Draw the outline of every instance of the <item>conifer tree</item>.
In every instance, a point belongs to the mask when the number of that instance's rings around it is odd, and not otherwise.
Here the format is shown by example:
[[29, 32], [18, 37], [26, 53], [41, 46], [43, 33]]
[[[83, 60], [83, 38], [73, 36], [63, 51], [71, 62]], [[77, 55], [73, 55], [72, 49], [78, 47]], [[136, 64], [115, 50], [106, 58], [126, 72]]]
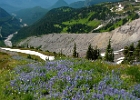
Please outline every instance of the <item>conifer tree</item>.
[[74, 59], [75, 58], [79, 56], [76, 50], [76, 43], [74, 43], [73, 54]]
[[92, 60], [93, 53], [93, 49], [91, 45], [91, 43], [88, 47], [87, 54], [86, 52], [86, 57], [88, 60]]
[[113, 49], [111, 47], [111, 40], [109, 38], [109, 40], [106, 51], [105, 56], [105, 60], [107, 61], [114, 62], [114, 56]]
[[129, 47], [125, 46], [123, 53], [125, 57], [124, 62], [126, 63], [130, 62], [128, 63], [132, 63], [133, 59], [134, 61], [136, 56], [135, 55], [137, 54], [137, 50], [136, 52], [133, 42]]
[[97, 45], [94, 50], [93, 48], [93, 60], [95, 60], [101, 58], [100, 53], [100, 51], [97, 47]]
[[128, 46], [125, 46], [124, 49], [123, 53], [125, 58], [124, 59], [123, 63], [124, 62], [128, 61], [128, 55], [129, 51]]
[[134, 58], [134, 54], [133, 56], [135, 48], [133, 42], [129, 47], [128, 49], [129, 51], [127, 55], [128, 55], [128, 60], [129, 62], [133, 61], [135, 57]]
[[134, 56], [136, 61], [140, 61], [140, 40], [139, 40], [134, 52]]
[[91, 44], [90, 44], [87, 51], [86, 56], [87, 59], [90, 60], [96, 60], [100, 58], [100, 53], [98, 48], [97, 50], [97, 45], [95, 49], [92, 48]]

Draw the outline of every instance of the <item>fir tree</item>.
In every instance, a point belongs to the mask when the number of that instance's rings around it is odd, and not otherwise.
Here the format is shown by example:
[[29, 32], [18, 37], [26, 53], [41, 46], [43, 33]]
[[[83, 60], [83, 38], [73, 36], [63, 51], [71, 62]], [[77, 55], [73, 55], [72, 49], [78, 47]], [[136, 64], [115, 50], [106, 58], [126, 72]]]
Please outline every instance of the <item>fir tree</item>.
[[135, 48], [133, 42], [129, 47], [128, 49], [129, 51], [127, 55], [128, 60], [127, 58], [128, 62], [130, 62], [131, 63], [134, 59], [135, 58], [133, 54], [134, 54], [134, 52]]
[[92, 60], [93, 56], [92, 58], [93, 54], [93, 49], [91, 45], [91, 43], [88, 47], [87, 54], [86, 52], [86, 57], [88, 60]]
[[129, 47], [125, 46], [123, 53], [125, 57], [124, 62], [127, 63], [132, 63], [133, 61], [134, 59], [135, 61], [135, 55], [137, 54], [137, 50], [136, 52], [133, 42]]
[[109, 38], [109, 43], [108, 43], [105, 55], [105, 60], [107, 61], [114, 62], [114, 56], [113, 49], [111, 47], [111, 40]]
[[100, 51], [97, 47], [97, 45], [94, 50], [93, 48], [93, 60], [95, 60], [101, 58], [100, 53]]
[[140, 40], [139, 40], [134, 52], [134, 56], [136, 60], [136, 61], [140, 61]]
[[86, 56], [87, 59], [90, 60], [96, 60], [100, 58], [100, 53], [98, 48], [97, 50], [97, 45], [95, 49], [92, 48], [91, 44], [90, 44], [87, 51]]
[[126, 63], [127, 60], [128, 62], [128, 55], [129, 51], [128, 46], [125, 46], [124, 49], [123, 53], [125, 58], [124, 59], [123, 63], [124, 61]]
[[74, 43], [73, 54], [74, 59], [75, 58], [79, 56], [79, 55], [76, 50], [76, 43]]

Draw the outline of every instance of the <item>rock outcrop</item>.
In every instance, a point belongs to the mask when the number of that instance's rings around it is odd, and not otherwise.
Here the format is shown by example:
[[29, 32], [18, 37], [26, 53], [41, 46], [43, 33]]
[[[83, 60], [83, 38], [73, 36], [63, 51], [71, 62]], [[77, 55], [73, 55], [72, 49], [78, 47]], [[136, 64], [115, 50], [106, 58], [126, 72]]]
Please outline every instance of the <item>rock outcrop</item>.
[[52, 34], [44, 35], [40, 37], [35, 37], [37, 36], [30, 37], [19, 43], [20, 46], [29, 46], [38, 47], [40, 46], [43, 51], [48, 50], [52, 52], [56, 52], [59, 53], [62, 49], [63, 54], [71, 56], [73, 52], [73, 48], [75, 42], [77, 46], [77, 51], [81, 57], [85, 56], [88, 46], [90, 43], [93, 47], [97, 46], [103, 51], [104, 51], [108, 43], [108, 41], [111, 37], [112, 48], [113, 46], [114, 50], [118, 50], [132, 43], [137, 43], [138, 40], [140, 40], [140, 18], [139, 18], [116, 29], [110, 32], [100, 33], [76, 34]]

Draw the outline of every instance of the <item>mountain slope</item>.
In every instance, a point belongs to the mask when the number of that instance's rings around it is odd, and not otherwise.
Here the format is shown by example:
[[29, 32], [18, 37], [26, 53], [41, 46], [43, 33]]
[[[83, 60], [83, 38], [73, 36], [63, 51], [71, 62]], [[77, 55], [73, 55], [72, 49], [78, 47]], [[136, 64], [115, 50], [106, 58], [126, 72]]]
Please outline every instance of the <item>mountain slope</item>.
[[68, 6], [67, 2], [66, 2], [63, 0], [58, 0], [54, 5], [50, 7], [50, 9], [62, 7], [64, 6]]
[[69, 7], [76, 8], [80, 8], [85, 7], [85, 1], [79, 1], [69, 4]]
[[[102, 32], [106, 32], [111, 31], [126, 23], [135, 19], [139, 17], [135, 10], [136, 9], [134, 5], [132, 7], [130, 2], [124, 2], [123, 5], [124, 5], [124, 9], [120, 11], [118, 11], [119, 6], [118, 3], [110, 3], [100, 4], [89, 7], [78, 9], [76, 9], [68, 7], [63, 7], [50, 10], [41, 20], [31, 26], [27, 27], [24, 28], [19, 31], [19, 34], [15, 35], [13, 39], [16, 43], [16, 39], [18, 41], [21, 39], [31, 36], [39, 36], [44, 34], [61, 33], [79, 33]], [[112, 11], [111, 9], [113, 8], [114, 10]], [[99, 28], [98, 28], [99, 26], [103, 26]]]
[[124, 0], [85, 0], [85, 6], [89, 6], [94, 5], [100, 3], [111, 2], [115, 2], [122, 1]]
[[20, 46], [24, 46], [33, 47], [38, 48], [36, 47], [41, 47], [41, 49], [45, 51], [47, 50], [51, 52], [55, 52], [59, 53], [61, 52], [66, 55], [72, 56], [74, 43], [76, 43], [77, 47], [77, 52], [79, 53], [79, 57], [85, 57], [87, 49], [88, 49], [88, 45], [90, 44], [94, 47], [98, 46], [98, 48], [99, 48], [103, 51], [105, 50], [107, 45], [108, 45], [108, 40], [111, 39], [111, 44], [114, 50], [119, 50], [132, 43], [137, 43], [140, 39], [140, 18], [139, 18], [116, 29], [110, 32], [99, 33], [81, 34], [52, 34], [44, 35], [39, 37], [33, 36], [34, 37], [29, 37], [23, 41], [19, 43]]
[[4, 10], [5, 9], [0, 8], [0, 21], [1, 33], [2, 37], [6, 37], [10, 34], [11, 34], [20, 29], [20, 24], [21, 24], [17, 19], [13, 17]]
[[[106, 15], [107, 16], [106, 19], [111, 18], [108, 16], [113, 16], [111, 15], [113, 14], [108, 8], [100, 6], [94, 6], [89, 8], [75, 9], [68, 7], [64, 7], [51, 10], [38, 22], [34, 24], [31, 26], [24, 28], [19, 31], [19, 35], [18, 33], [14, 38], [16, 38], [15, 40], [22, 38], [23, 38], [34, 35], [39, 35], [53, 33], [86, 33], [90, 32], [90, 31], [98, 26], [101, 22], [102, 18], [94, 14], [97, 14], [102, 11], [103, 12], [105, 12], [101, 15], [104, 19]], [[93, 18], [95, 19], [92, 19]]]
[[[20, 9], [31, 8], [36, 6], [40, 6], [44, 8], [48, 8], [47, 9], [54, 5], [58, 0], [0, 0], [0, 5], [6, 5], [13, 6], [11, 7], [10, 8], [12, 8], [12, 7], [18, 8]], [[81, 1], [85, 1], [83, 0], [63, 0], [69, 4], [74, 2]], [[9, 10], [9, 7], [3, 6], [1, 6], [5, 8], [3, 9], [6, 9], [8, 12], [13, 13], [11, 12], [16, 11], [16, 9], [10, 9]]]
[[46, 14], [48, 10], [38, 6], [37, 7], [29, 8], [20, 10], [14, 13], [18, 16], [15, 17], [22, 19], [23, 23], [25, 23], [29, 25], [30, 25], [37, 21], [41, 18]]

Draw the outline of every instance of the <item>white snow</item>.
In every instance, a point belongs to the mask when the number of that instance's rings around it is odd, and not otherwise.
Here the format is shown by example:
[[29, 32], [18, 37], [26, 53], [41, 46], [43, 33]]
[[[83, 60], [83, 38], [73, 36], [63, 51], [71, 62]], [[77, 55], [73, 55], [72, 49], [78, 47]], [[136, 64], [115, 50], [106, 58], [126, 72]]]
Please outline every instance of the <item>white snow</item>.
[[23, 21], [20, 17], [19, 19], [21, 23]]
[[101, 56], [104, 57], [105, 55], [105, 53], [101, 53]]
[[53, 56], [48, 56], [35, 51], [27, 50], [14, 49], [8, 48], [1, 48], [1, 49], [10, 51], [22, 53], [27, 54], [33, 55], [37, 56], [46, 61], [46, 60], [50, 60], [50, 61], [55, 59], [55, 57]]
[[122, 11], [124, 8], [120, 3], [118, 7], [116, 10], [117, 11]]
[[121, 49], [117, 51], [114, 51], [114, 54], [119, 54], [119, 52], [121, 52], [125, 49]]
[[121, 57], [116, 60], [118, 61], [123, 60], [125, 57]]
[[93, 30], [98, 30], [100, 28], [104, 26], [102, 24], [100, 25], [96, 28]]
[[116, 62], [116, 64], [121, 64], [123, 60], [119, 60], [121, 61]]
[[118, 58], [116, 63], [119, 64], [121, 64], [125, 57], [122, 57]]
[[23, 25], [24, 27], [28, 26], [25, 22]]

